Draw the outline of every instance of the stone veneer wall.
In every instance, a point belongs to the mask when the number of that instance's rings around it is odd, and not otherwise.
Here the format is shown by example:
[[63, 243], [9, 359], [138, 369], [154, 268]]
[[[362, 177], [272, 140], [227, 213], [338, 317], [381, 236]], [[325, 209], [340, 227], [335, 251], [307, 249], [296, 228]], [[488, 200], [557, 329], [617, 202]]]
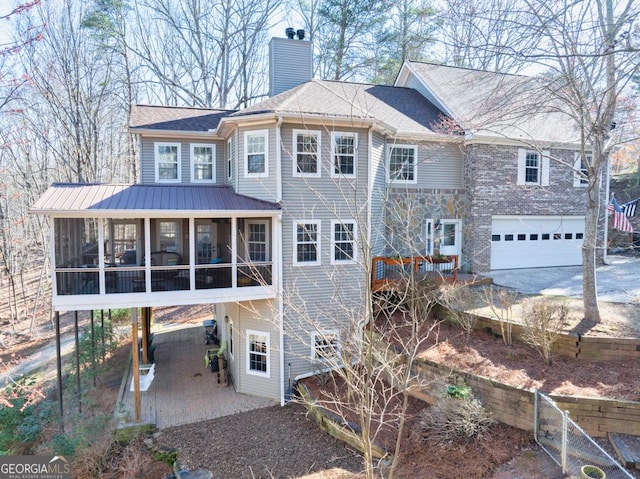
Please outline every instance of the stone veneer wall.
[[[469, 238], [470, 271], [477, 273], [489, 271], [490, 266], [492, 215], [554, 216], [565, 215], [577, 216], [585, 214], [586, 198], [586, 188], [573, 186], [573, 168], [550, 159], [549, 172], [550, 186], [531, 186], [517, 185], [518, 157], [518, 147], [498, 145], [472, 144], [467, 147], [465, 163], [464, 180], [469, 192], [469, 208], [465, 210], [464, 222], [472, 233]], [[574, 152], [569, 150], [549, 149], [550, 153], [553, 157], [560, 158], [573, 166]], [[605, 212], [604, 190], [600, 208]], [[601, 246], [603, 239], [602, 231], [599, 240]]]
[[[426, 250], [426, 220], [431, 218], [434, 222], [444, 219], [462, 219], [468, 204], [468, 200], [465, 191], [460, 189], [432, 189], [410, 188], [393, 188], [390, 193], [386, 208], [386, 227], [389, 243], [386, 248], [386, 254], [408, 256], [412, 254], [424, 254]], [[468, 229], [463, 219], [462, 228], [461, 269], [465, 271], [467, 264], [467, 247]], [[434, 242], [435, 253], [437, 253], [438, 243]], [[434, 238], [438, 238], [439, 232], [434, 232]]]

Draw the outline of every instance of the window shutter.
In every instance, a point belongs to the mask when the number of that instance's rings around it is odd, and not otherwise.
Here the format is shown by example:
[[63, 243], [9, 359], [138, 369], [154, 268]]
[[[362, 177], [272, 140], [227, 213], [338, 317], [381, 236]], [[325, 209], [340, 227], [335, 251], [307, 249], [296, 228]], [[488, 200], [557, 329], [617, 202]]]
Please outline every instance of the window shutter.
[[543, 151], [541, 161], [541, 186], [549, 186], [550, 166], [550, 151]]
[[580, 187], [581, 183], [580, 173], [581, 169], [581, 157], [580, 153], [574, 151], [573, 179], [573, 187]]
[[525, 178], [526, 156], [526, 149], [518, 149], [518, 157], [517, 180], [517, 185], [525, 185]]

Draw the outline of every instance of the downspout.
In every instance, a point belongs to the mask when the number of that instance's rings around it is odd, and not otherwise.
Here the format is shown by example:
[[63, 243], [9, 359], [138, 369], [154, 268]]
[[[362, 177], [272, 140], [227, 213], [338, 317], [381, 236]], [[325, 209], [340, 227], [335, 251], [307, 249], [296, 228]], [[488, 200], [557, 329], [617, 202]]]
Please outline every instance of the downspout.
[[603, 257], [603, 262], [605, 265], [609, 265], [608, 256], [608, 208], [610, 200], [610, 173], [611, 169], [610, 162], [610, 158], [608, 155], [606, 166], [606, 176], [605, 195], [606, 199], [605, 208], [603, 234], [604, 232]]
[[276, 195], [275, 202], [280, 203], [282, 200], [282, 185], [281, 154], [281, 126], [283, 122], [283, 119], [281, 115], [277, 115], [276, 132], [276, 172], [277, 176], [276, 181]]
[[[281, 399], [280, 397], [281, 406], [285, 406], [285, 386], [284, 339], [284, 315], [283, 292], [283, 266], [282, 235], [282, 212], [275, 219], [277, 225], [276, 232], [277, 250], [278, 254], [277, 263], [278, 278], [277, 283], [277, 294], [279, 322], [280, 374], [280, 389]], [[281, 142], [281, 127], [283, 120], [282, 116], [278, 114], [276, 128], [276, 172], [277, 176], [276, 181], [276, 202], [282, 202], [282, 197]]]

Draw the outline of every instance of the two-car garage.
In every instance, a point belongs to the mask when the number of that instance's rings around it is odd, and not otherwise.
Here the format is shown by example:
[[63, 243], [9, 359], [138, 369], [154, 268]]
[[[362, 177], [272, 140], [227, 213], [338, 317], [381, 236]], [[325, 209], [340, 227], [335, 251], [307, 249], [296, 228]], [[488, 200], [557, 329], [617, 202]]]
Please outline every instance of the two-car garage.
[[582, 265], [582, 247], [585, 224], [584, 216], [492, 216], [491, 250], [491, 270], [541, 267]]

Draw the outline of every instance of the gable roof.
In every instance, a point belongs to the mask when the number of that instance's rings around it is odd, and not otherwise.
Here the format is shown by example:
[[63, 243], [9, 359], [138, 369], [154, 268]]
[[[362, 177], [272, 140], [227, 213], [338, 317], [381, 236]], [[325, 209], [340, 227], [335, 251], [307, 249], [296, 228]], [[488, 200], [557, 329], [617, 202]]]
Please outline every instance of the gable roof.
[[272, 113], [299, 117], [313, 116], [351, 120], [356, 127], [359, 121], [362, 125], [372, 122], [376, 123], [395, 133], [409, 135], [434, 133], [436, 124], [440, 121], [443, 113], [412, 88], [397, 87], [368, 84], [321, 80], [314, 79], [255, 105], [231, 114], [232, 119], [260, 113]]
[[572, 118], [561, 110], [550, 96], [542, 83], [534, 77], [506, 74], [420, 62], [406, 61], [398, 75], [397, 84], [404, 85], [414, 80], [419, 82], [424, 89], [423, 93], [437, 106], [448, 113], [466, 130], [475, 134], [526, 141], [545, 141], [557, 143], [573, 143], [579, 141], [578, 130]]
[[64, 216], [86, 216], [87, 211], [98, 216], [121, 213], [142, 214], [169, 212], [181, 214], [188, 212], [195, 214], [199, 212], [210, 214], [217, 212], [228, 214], [233, 211], [256, 212], [276, 211], [280, 209], [279, 205], [235, 193], [231, 186], [223, 185], [188, 185], [184, 184], [166, 185], [136, 184], [132, 185], [112, 184], [52, 184], [31, 208], [32, 212], [43, 214], [64, 214]]
[[129, 125], [132, 130], [163, 130], [193, 132], [207, 132], [217, 129], [221, 119], [236, 110], [228, 110], [182, 107], [153, 106], [145, 105], [132, 105]]

